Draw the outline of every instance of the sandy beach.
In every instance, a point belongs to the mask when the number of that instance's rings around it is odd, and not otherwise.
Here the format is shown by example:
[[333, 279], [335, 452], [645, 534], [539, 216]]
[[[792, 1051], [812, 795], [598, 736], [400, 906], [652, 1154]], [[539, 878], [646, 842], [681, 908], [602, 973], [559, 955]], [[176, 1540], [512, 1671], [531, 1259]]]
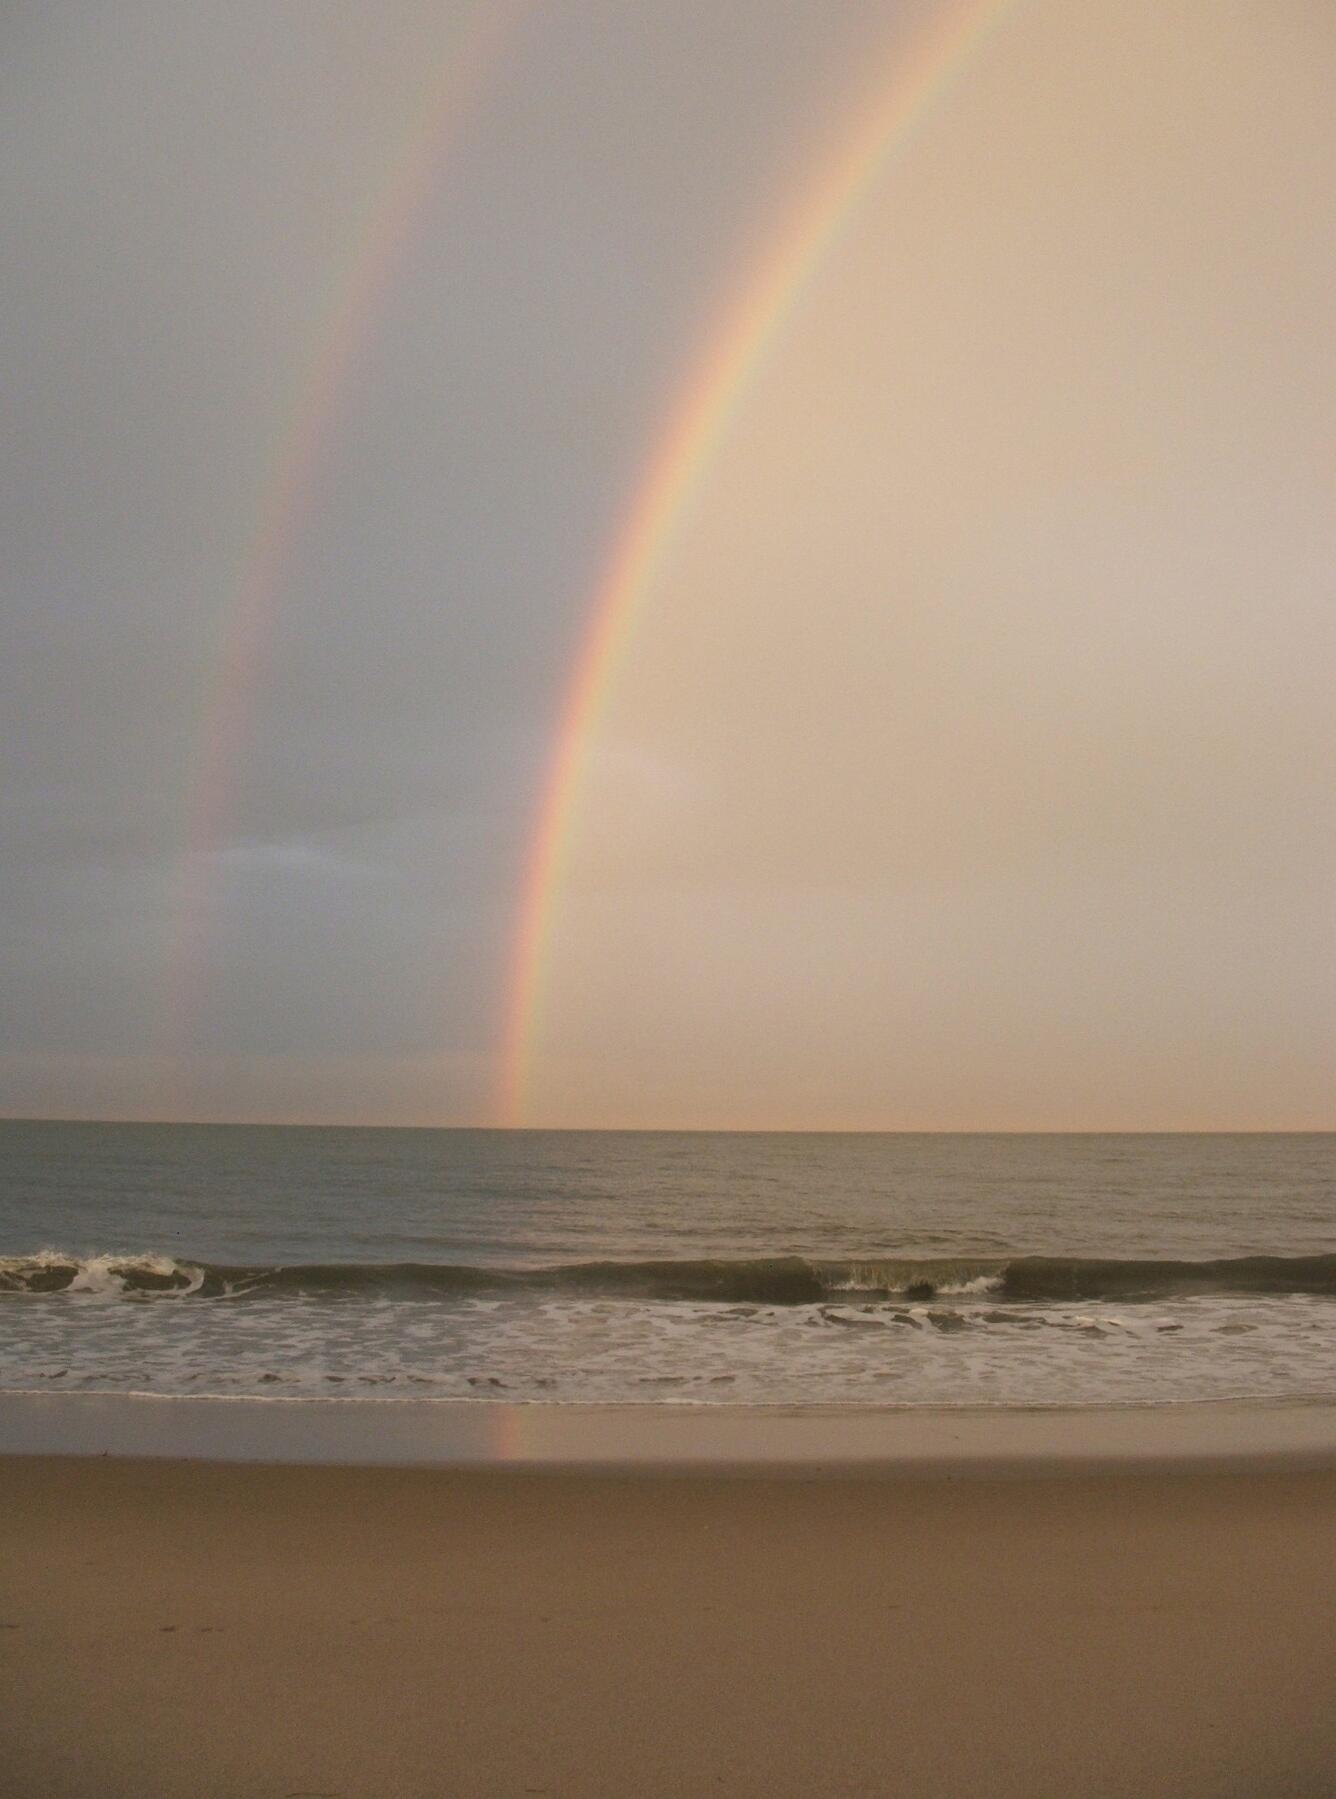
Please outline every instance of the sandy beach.
[[1330, 1792], [1336, 1733], [1330, 1678], [1336, 1652], [1336, 1472], [1307, 1468], [933, 1474], [898, 1480], [891, 1469], [780, 1476], [211, 1464], [166, 1460], [21, 1456], [1, 1459], [0, 1786], [7, 1795], [311, 1795], [915, 1794], [1316, 1794]]

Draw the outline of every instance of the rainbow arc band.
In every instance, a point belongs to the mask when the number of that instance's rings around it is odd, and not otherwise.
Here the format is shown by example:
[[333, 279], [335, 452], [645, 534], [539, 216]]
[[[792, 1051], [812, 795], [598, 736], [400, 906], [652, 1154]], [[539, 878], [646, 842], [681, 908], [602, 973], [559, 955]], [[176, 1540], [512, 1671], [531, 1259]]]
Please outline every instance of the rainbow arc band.
[[540, 1036], [555, 922], [591, 748], [637, 616], [669, 556], [678, 526], [726, 434], [751, 382], [801, 302], [813, 276], [838, 244], [888, 162], [1020, 0], [973, 0], [947, 9], [908, 49], [897, 43], [881, 87], [793, 202], [699, 351], [649, 454], [588, 606], [586, 625], [561, 706], [525, 865], [506, 1001], [495, 1115], [498, 1123], [517, 1127], [528, 1122], [530, 1085]]
[[281, 411], [278, 431], [264, 467], [255, 519], [216, 629], [184, 783], [185, 829], [174, 898], [161, 1029], [163, 1054], [170, 1064], [180, 1063], [205, 975], [216, 870], [213, 854], [234, 822], [243, 757], [285, 583], [300, 537], [316, 501], [321, 471], [357, 366], [383, 315], [387, 298], [415, 241], [419, 221], [439, 183], [443, 165], [482, 102], [532, 0], [481, 0], [467, 11], [431, 75], [335, 282], [310, 352]]

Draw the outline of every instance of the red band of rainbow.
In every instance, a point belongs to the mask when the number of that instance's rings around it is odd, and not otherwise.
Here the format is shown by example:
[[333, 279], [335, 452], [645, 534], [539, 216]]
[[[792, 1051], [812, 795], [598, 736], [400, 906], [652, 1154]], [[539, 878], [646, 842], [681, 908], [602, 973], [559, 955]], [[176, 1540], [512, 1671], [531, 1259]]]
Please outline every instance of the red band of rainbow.
[[709, 334], [651, 451], [588, 606], [588, 622], [562, 704], [526, 864], [505, 1011], [496, 1112], [499, 1122], [520, 1126], [527, 1118], [527, 1093], [540, 1030], [554, 922], [592, 742], [636, 616], [664, 563], [681, 517], [711, 463], [750, 381], [796, 308], [813, 274], [838, 242], [889, 158], [943, 94], [1014, 0], [974, 0], [952, 8], [907, 51], [898, 47], [879, 91], [791, 207], [716, 328]]

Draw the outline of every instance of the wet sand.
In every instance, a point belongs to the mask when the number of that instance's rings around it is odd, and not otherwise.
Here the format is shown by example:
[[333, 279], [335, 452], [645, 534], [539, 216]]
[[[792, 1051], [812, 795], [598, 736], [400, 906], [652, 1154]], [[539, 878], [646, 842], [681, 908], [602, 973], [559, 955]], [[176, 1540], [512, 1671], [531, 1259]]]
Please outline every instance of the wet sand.
[[169, 1460], [20, 1456], [0, 1459], [0, 1791], [28, 1795], [688, 1795], [1270, 1795], [1330, 1793], [1336, 1764], [1336, 1472], [1294, 1467], [989, 1471], [896, 1478], [893, 1467], [788, 1475], [212, 1464]]

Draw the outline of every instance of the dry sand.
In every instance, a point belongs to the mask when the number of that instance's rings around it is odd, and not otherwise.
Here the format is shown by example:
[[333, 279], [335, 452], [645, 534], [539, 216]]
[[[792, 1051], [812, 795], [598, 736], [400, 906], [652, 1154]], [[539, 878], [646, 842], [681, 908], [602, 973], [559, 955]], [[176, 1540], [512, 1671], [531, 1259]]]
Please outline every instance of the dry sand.
[[17, 1457], [0, 1460], [0, 1789], [26, 1795], [698, 1795], [1318, 1795], [1336, 1790], [1336, 1473], [1309, 1470], [893, 1478], [860, 1472], [818, 1478], [305, 1467]]

